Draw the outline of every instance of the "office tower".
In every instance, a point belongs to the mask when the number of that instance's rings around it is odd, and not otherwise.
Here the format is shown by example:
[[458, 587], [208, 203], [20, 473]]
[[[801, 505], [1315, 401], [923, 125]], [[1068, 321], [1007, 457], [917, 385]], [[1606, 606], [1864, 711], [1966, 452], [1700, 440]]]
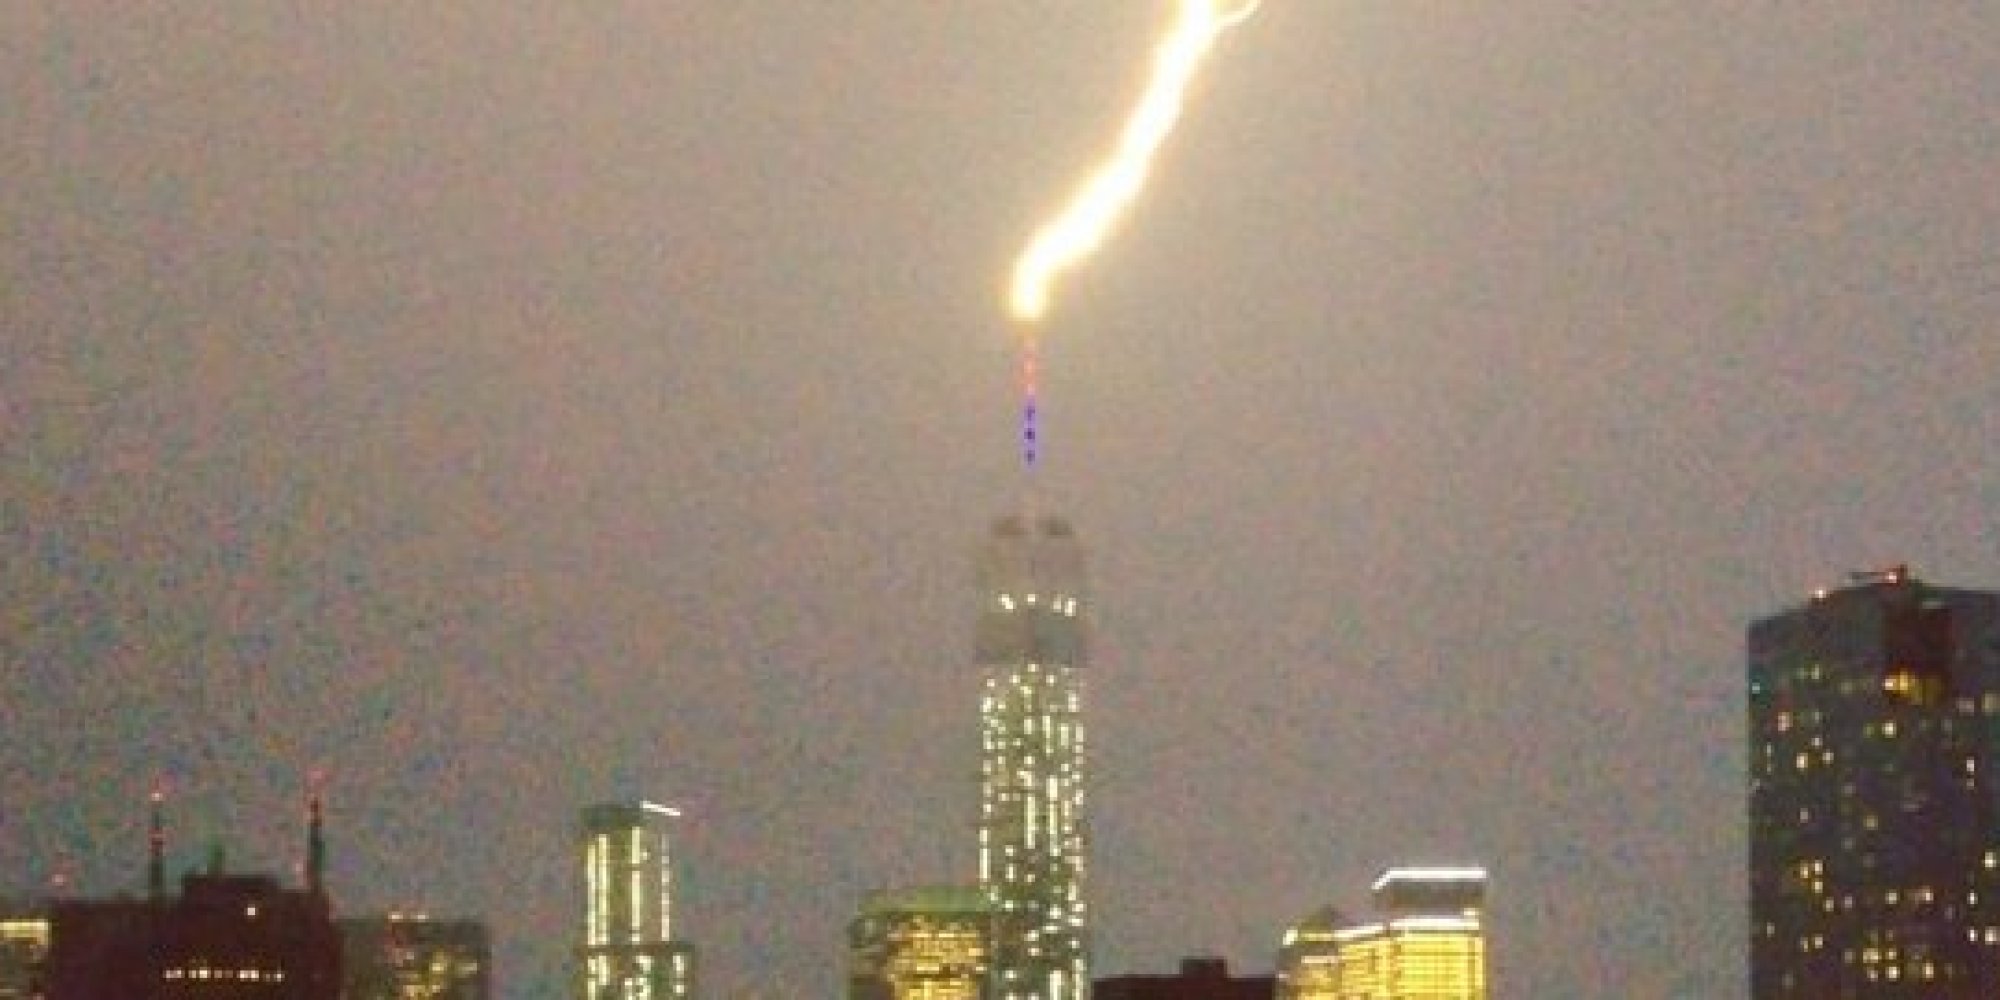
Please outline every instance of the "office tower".
[[995, 522], [977, 568], [982, 607], [977, 623], [976, 660], [982, 675], [981, 725], [980, 881], [993, 908], [991, 994], [994, 1000], [1076, 1000], [1087, 996], [1089, 985], [1087, 926], [1083, 888], [1086, 842], [1083, 803], [1084, 736], [1081, 719], [1081, 672], [1085, 665], [1082, 552], [1067, 521], [1055, 517], [1006, 517]]
[[669, 822], [679, 815], [674, 809], [649, 802], [624, 802], [592, 805], [582, 814], [585, 927], [580, 957], [581, 993], [584, 1000], [683, 1000], [693, 994], [693, 948], [675, 936]]
[[266, 1000], [338, 1000], [340, 985], [340, 941], [331, 917], [323, 879], [324, 851], [319, 804], [316, 797], [311, 808], [306, 889], [284, 889], [273, 877], [225, 872], [218, 855], [207, 870], [183, 877], [178, 897], [166, 896], [159, 867], [162, 850], [156, 803], [146, 899], [60, 900], [51, 905], [45, 982], [48, 1000]]
[[338, 920], [342, 943], [343, 973], [343, 1000], [488, 1000], [491, 993], [491, 961], [489, 936], [484, 923], [468, 920], [439, 920], [423, 915], [391, 914], [384, 916]]
[[42, 964], [48, 950], [50, 926], [45, 908], [0, 901], [0, 1000], [32, 1000], [41, 996]]
[[1945, 999], [2000, 996], [2000, 825], [1996, 825], [1994, 771], [2000, 764], [2000, 594], [1932, 587], [1899, 567], [1854, 575], [1846, 588], [1819, 592], [1800, 606], [1752, 623], [1747, 633], [1750, 983], [1754, 1000], [1833, 997]]
[[1279, 1000], [1484, 1000], [1487, 994], [1483, 916], [1487, 878], [1483, 869], [1466, 867], [1390, 868], [1373, 884], [1375, 919], [1364, 923], [1347, 922], [1331, 909], [1319, 910], [1288, 931], [1280, 949]]
[[1193, 957], [1182, 960], [1179, 975], [1128, 975], [1098, 979], [1093, 986], [1093, 1000], [1273, 1000], [1274, 982], [1271, 976], [1234, 977], [1230, 975], [1225, 959], [1214, 957]]
[[985, 1000], [988, 971], [987, 926], [990, 912], [983, 889], [975, 886], [930, 886], [875, 893], [865, 900], [849, 929], [850, 963], [848, 1000]]

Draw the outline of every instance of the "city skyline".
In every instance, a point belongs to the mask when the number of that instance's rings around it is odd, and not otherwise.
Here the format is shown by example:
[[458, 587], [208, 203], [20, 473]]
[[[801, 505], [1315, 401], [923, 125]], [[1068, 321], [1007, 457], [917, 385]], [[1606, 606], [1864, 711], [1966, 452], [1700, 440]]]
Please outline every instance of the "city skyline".
[[410, 905], [489, 918], [501, 1000], [559, 991], [575, 944], [574, 810], [641, 791], [683, 808], [684, 924], [717, 995], [790, 1000], [837, 990], [845, 922], [869, 889], [964, 879], [978, 804], [966, 634], [971, 538], [1016, 493], [1047, 497], [1092, 545], [1091, 917], [1101, 971], [1165, 969], [1192, 953], [1268, 969], [1274, 929], [1403, 858], [1477, 858], [1493, 870], [1492, 997], [1747, 995], [1742, 629], [1851, 571], [1908, 562], [1925, 579], [1976, 587], [2000, 580], [1995, 231], [2000, 231], [2000, 10], [1980, 5], [1679, 5], [1267, 3], [1211, 66], [1140, 208], [1064, 292], [1043, 339], [1046, 451], [1031, 486], [1018, 470], [1011, 336], [993, 310], [1007, 259], [1126, 108], [1165, 4], [742, 3], [661, 7], [111, 9], [0, 3], [0, 288], [0, 669], [0, 719], [17, 754], [0, 785], [1, 896], [26, 896], [61, 874], [82, 894], [126, 890], [153, 781], [174, 796], [173, 870], [219, 832], [242, 868], [291, 873], [303, 776], [323, 769], [335, 829], [327, 879], [345, 912]]

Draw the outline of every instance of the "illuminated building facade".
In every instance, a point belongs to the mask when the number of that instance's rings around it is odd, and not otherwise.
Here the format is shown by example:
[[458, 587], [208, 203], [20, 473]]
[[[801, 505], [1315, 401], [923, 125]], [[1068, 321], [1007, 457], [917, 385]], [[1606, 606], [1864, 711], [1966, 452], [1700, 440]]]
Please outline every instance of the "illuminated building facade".
[[0, 902], [0, 1000], [34, 1000], [41, 996], [42, 965], [48, 950], [50, 930], [49, 920], [43, 908], [20, 906]]
[[1373, 886], [1376, 920], [1359, 923], [1347, 921], [1332, 909], [1319, 910], [1286, 932], [1280, 954], [1277, 996], [1282, 1000], [1485, 1000], [1487, 995], [1485, 938], [1483, 923], [1487, 877], [1482, 868], [1393, 868], [1383, 874]]
[[1280, 1000], [1337, 1000], [1339, 961], [1337, 933], [1352, 924], [1339, 910], [1329, 906], [1315, 911], [1288, 929], [1284, 935], [1278, 957], [1276, 997]]
[[1214, 957], [1183, 958], [1178, 975], [1127, 975], [1098, 979], [1093, 986], [1093, 1000], [1273, 1000], [1274, 982], [1271, 976], [1234, 977], [1230, 975], [1225, 959]]
[[995, 522], [977, 569], [982, 606], [977, 625], [975, 658], [982, 675], [981, 722], [980, 882], [991, 908], [991, 996], [996, 1000], [1077, 1000], [1087, 996], [1090, 984], [1085, 896], [1084, 737], [1081, 716], [1081, 673], [1085, 665], [1082, 551], [1067, 521], [1053, 517], [1006, 517]]
[[849, 929], [850, 955], [849, 1000], [985, 1000], [989, 960], [987, 929], [990, 912], [983, 889], [975, 886], [930, 886], [874, 894], [865, 901]]
[[648, 802], [594, 804], [583, 811], [583, 866], [585, 901], [585, 929], [580, 955], [581, 996], [586, 1000], [684, 1000], [693, 993], [693, 952], [691, 946], [675, 937], [669, 822], [679, 815], [674, 809]]
[[467, 920], [437, 920], [419, 915], [392, 914], [384, 917], [348, 918], [338, 921], [343, 947], [343, 1000], [489, 1000], [491, 993], [490, 937], [484, 924]]
[[1854, 575], [1850, 587], [1817, 593], [1802, 606], [1753, 623], [1748, 631], [1750, 984], [1753, 1000], [1838, 997], [1947, 999], [2000, 996], [2000, 825], [1996, 825], [1994, 769], [2000, 768], [2000, 594], [1932, 587], [1899, 568]]

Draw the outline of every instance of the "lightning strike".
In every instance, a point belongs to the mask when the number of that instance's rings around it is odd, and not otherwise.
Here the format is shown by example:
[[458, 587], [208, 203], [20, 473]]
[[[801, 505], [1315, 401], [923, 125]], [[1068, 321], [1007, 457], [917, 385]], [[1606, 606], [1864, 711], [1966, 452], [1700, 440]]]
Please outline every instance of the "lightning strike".
[[1154, 50], [1151, 76], [1109, 156], [1088, 173], [1061, 211], [1036, 232], [1014, 266], [1008, 300], [1009, 314], [1026, 325], [1040, 321], [1048, 309], [1055, 277], [1095, 251], [1104, 241], [1113, 225], [1143, 189], [1153, 158], [1180, 118], [1187, 89], [1220, 35], [1255, 14], [1260, 0], [1180, 0], [1175, 18]]

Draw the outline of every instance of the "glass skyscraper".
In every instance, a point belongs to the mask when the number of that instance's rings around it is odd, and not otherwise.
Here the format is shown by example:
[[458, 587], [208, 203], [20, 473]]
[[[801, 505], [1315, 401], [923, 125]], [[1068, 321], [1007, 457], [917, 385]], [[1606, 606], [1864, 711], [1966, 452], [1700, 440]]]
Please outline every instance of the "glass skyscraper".
[[678, 815], [673, 809], [650, 802], [596, 804], [583, 810], [583, 866], [585, 897], [585, 931], [580, 955], [582, 1000], [685, 1000], [692, 995], [692, 947], [675, 937], [669, 821]]
[[1932, 587], [1899, 568], [1854, 575], [1850, 587], [1817, 593], [1804, 605], [1753, 623], [1748, 632], [1750, 983], [1753, 1000], [1836, 997], [1945, 999], [2000, 996], [2000, 825], [1996, 825], [1994, 768], [2000, 768], [2000, 594]]
[[975, 657], [982, 676], [981, 723], [980, 882], [991, 910], [991, 997], [995, 1000], [1082, 1000], [1090, 988], [1085, 897], [1084, 746], [1080, 692], [1085, 653], [1083, 554], [1067, 520], [1045, 517], [1006, 517], [995, 522], [977, 567], [980, 598]]

